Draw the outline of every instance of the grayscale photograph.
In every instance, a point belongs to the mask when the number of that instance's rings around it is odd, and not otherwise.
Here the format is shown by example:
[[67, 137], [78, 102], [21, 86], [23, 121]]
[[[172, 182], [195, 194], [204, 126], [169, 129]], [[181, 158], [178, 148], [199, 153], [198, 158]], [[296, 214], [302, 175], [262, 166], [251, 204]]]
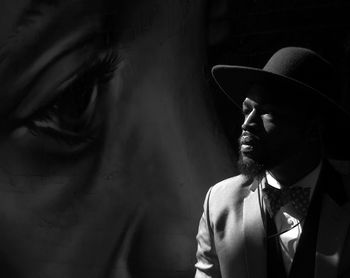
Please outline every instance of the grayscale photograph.
[[350, 278], [350, 2], [345, 0], [19, 0], [0, 0], [0, 278]]

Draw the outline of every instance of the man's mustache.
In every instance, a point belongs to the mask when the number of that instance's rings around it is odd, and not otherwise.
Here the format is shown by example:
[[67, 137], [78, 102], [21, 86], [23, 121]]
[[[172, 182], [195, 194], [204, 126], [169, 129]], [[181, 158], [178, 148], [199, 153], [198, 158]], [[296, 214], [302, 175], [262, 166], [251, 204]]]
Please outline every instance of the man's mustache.
[[260, 137], [252, 133], [247, 131], [243, 131], [239, 139], [240, 144], [252, 144], [256, 143], [260, 141]]

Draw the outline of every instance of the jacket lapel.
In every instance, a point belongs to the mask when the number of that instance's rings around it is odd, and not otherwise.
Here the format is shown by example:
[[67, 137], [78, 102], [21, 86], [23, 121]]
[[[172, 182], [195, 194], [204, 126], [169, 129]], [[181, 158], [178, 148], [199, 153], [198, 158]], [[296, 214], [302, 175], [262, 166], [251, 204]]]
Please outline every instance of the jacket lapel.
[[249, 278], [262, 278], [266, 277], [266, 256], [265, 235], [265, 231], [263, 221], [263, 216], [260, 209], [259, 200], [259, 190], [257, 187], [257, 182], [254, 182], [251, 187], [251, 191], [249, 195], [244, 199], [243, 216], [243, 223], [245, 240], [245, 244], [247, 272]]
[[320, 278], [333, 278], [337, 277], [339, 266], [340, 257], [350, 223], [350, 202], [347, 200], [346, 195], [341, 178], [331, 167], [328, 163], [325, 163], [325, 168], [320, 179], [322, 183], [324, 182], [325, 193], [322, 202], [322, 208], [320, 214], [318, 238], [316, 247], [315, 270], [315, 277]]
[[[350, 226], [350, 202], [343, 197], [347, 195], [342, 188], [343, 185], [340, 177], [326, 161], [318, 183], [322, 183], [325, 189], [322, 201], [322, 208], [320, 214], [318, 237], [316, 249], [315, 268], [315, 277], [320, 278], [333, 278], [337, 277], [339, 263], [343, 245], [347, 235], [347, 232]], [[259, 190], [256, 182], [251, 185], [251, 193], [244, 199], [243, 214], [243, 223], [245, 242], [247, 273], [249, 278], [266, 278], [266, 255], [265, 232], [262, 211], [261, 213], [259, 202]]]

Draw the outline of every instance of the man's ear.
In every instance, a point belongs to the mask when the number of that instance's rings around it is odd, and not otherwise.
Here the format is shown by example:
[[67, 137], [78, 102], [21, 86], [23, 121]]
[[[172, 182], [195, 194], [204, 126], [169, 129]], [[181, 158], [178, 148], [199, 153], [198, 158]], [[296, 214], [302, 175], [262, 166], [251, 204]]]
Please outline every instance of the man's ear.
[[322, 122], [319, 117], [311, 119], [310, 121], [307, 130], [307, 138], [308, 142], [313, 143], [321, 143], [322, 141], [324, 129], [324, 124], [323, 126]]

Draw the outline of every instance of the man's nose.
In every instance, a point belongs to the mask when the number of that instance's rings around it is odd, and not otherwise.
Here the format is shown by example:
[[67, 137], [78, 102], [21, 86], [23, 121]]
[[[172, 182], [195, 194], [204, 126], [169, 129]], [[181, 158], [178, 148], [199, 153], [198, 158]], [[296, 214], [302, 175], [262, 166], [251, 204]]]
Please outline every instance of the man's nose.
[[245, 115], [244, 121], [241, 127], [243, 131], [244, 130], [249, 130], [251, 128], [255, 127], [257, 123], [257, 112], [254, 108], [253, 110], [251, 110], [249, 114]]

